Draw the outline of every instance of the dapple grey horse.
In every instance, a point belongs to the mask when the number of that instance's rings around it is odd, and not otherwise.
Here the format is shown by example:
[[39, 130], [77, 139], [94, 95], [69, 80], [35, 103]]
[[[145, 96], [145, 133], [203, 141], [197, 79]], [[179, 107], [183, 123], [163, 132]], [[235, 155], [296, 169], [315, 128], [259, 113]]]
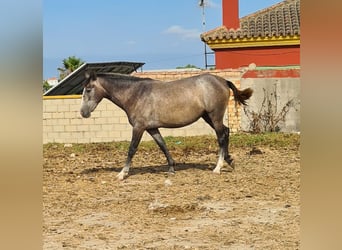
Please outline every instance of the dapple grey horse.
[[165, 155], [169, 166], [169, 172], [174, 172], [175, 162], [169, 152], [158, 128], [179, 128], [190, 124], [202, 118], [215, 130], [219, 146], [219, 156], [217, 164], [213, 171], [215, 173], [219, 173], [225, 161], [234, 168], [233, 161], [228, 151], [229, 137], [229, 128], [223, 124], [223, 119], [228, 103], [231, 89], [233, 92], [236, 103], [246, 105], [246, 100], [250, 98], [253, 92], [250, 88], [239, 91], [233, 83], [222, 78], [208, 73], [178, 80], [167, 82], [158, 81], [148, 78], [141, 78], [127, 75], [117, 74], [96, 74], [93, 72], [87, 72], [85, 81], [80, 112], [83, 118], [88, 118], [103, 98], [107, 98], [126, 112], [129, 122], [133, 126], [132, 136], [125, 165], [121, 171], [117, 176], [119, 180], [123, 180], [128, 174], [132, 159], [137, 149], [143, 134], [145, 130], [150, 134]]

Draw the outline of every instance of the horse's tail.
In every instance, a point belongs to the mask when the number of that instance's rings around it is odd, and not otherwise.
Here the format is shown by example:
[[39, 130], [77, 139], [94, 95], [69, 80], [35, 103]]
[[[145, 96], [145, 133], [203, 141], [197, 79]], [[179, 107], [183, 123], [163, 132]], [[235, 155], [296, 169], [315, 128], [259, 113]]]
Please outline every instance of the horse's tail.
[[253, 92], [254, 91], [250, 88], [247, 88], [243, 90], [238, 90], [235, 85], [231, 82], [227, 80], [226, 81], [228, 86], [232, 89], [234, 96], [235, 102], [239, 103], [240, 104], [247, 105], [246, 100], [248, 100], [251, 96]]

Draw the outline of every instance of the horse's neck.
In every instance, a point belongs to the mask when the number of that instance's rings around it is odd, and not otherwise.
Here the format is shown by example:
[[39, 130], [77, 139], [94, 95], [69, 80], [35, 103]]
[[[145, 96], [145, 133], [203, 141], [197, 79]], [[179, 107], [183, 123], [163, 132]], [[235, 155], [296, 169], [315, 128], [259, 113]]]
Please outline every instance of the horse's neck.
[[113, 83], [105, 82], [103, 87], [107, 90], [108, 96], [105, 97], [121, 108], [125, 110], [126, 110], [127, 102], [129, 101], [129, 97], [132, 96], [128, 93], [132, 92], [133, 86], [132, 84], [123, 84], [119, 79], [118, 81]]

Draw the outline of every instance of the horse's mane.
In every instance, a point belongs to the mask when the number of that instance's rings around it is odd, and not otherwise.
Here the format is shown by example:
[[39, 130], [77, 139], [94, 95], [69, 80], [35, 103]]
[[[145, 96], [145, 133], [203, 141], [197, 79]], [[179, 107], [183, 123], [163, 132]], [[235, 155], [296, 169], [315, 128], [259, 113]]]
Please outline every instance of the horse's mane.
[[97, 73], [97, 77], [100, 77], [113, 80], [123, 80], [132, 82], [148, 80], [152, 80], [154, 79], [148, 78], [143, 78], [130, 75], [125, 74], [113, 73]]

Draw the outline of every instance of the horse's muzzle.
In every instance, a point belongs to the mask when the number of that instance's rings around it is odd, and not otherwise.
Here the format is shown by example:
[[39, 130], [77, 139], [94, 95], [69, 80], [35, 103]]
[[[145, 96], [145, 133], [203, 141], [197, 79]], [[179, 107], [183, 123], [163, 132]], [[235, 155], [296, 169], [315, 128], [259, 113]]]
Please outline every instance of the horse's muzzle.
[[90, 112], [85, 112], [82, 110], [81, 109], [80, 113], [83, 118], [88, 118], [92, 115], [91, 114]]

